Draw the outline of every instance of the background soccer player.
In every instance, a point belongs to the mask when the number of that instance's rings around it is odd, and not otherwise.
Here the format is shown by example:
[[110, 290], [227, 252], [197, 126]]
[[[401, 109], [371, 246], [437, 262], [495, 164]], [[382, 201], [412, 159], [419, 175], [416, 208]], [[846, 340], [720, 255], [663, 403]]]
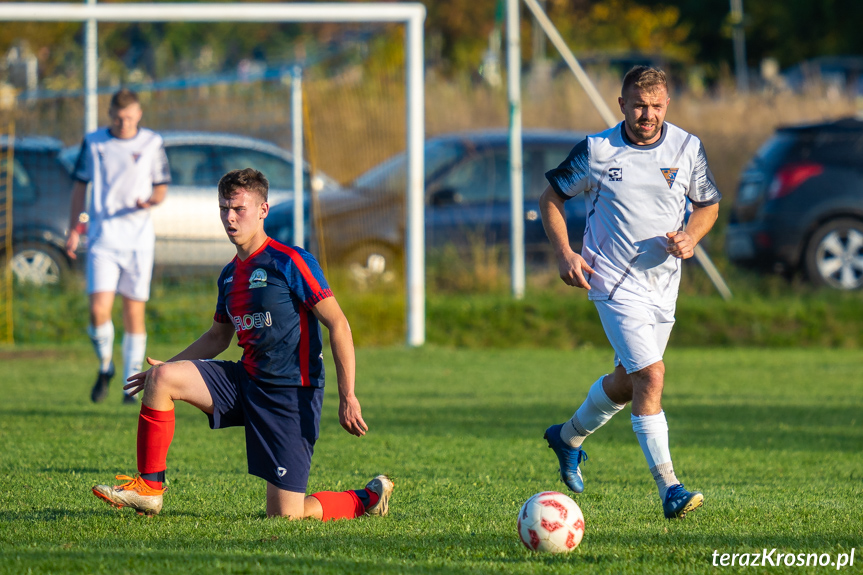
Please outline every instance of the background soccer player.
[[[109, 383], [114, 374], [113, 354], [114, 328], [111, 317], [115, 293], [122, 295], [124, 332], [122, 347], [124, 363], [123, 379], [141, 371], [146, 348], [145, 305], [148, 299], [152, 274], [155, 236], [149, 208], [163, 201], [171, 177], [161, 136], [147, 129], [139, 128], [142, 110], [136, 94], [124, 88], [113, 95], [109, 110], [110, 126], [87, 135], [83, 141], [73, 174], [76, 181], [72, 189], [71, 214], [66, 247], [68, 255], [74, 260], [79, 243], [79, 225], [83, 220], [87, 183], [92, 183], [90, 202], [85, 208], [88, 219], [86, 268], [87, 286], [90, 302], [90, 323], [88, 331], [100, 363], [99, 373], [91, 393], [93, 402], [101, 402], [107, 395]], [[125, 393], [124, 402], [136, 403], [134, 397]]]
[[[585, 488], [579, 464], [587, 458], [581, 442], [632, 401], [632, 425], [659, 490], [666, 518], [681, 517], [704, 502], [701, 492], [688, 492], [675, 476], [668, 444], [668, 425], [661, 405], [665, 368], [662, 358], [672, 328], [681, 273], [681, 260], [692, 256], [696, 245], [716, 222], [720, 197], [700, 139], [665, 121], [669, 100], [666, 76], [661, 70], [638, 65], [624, 77], [619, 105], [625, 121], [578, 144], [559, 167], [545, 174], [550, 184], [540, 199], [543, 224], [556, 253], [560, 276], [567, 285], [586, 289], [597, 308], [604, 330], [616, 354], [614, 371], [597, 379], [584, 401], [569, 421], [548, 428], [545, 437], [559, 459], [562, 480], [577, 494]], [[584, 192], [588, 215], [581, 256], [570, 249], [562, 203]], [[684, 230], [687, 199], [694, 208]]]
[[[263, 223], [268, 214], [268, 182], [262, 173], [252, 169], [231, 171], [219, 181], [219, 201], [222, 223], [231, 242], [236, 245], [237, 255], [223, 270], [218, 281], [219, 293], [212, 327], [197, 340], [165, 364], [148, 358], [152, 370], [132, 377], [126, 388], [134, 394], [144, 390], [137, 439], [139, 477], [116, 476], [129, 482], [119, 486], [96, 485], [92, 492], [117, 507], [128, 506], [152, 516], [161, 510], [167, 453], [174, 434], [174, 401], [184, 401], [208, 413], [211, 429], [244, 425], [249, 473], [267, 480], [267, 516], [311, 517], [324, 520], [386, 514], [394, 483], [383, 474], [372, 479], [363, 490], [337, 492], [321, 492], [305, 497], [314, 445], [317, 440], [324, 385], [321, 322], [328, 328], [338, 384], [340, 425], [351, 434], [362, 437], [367, 430], [355, 392], [355, 358], [350, 326], [313, 256], [302, 249], [284, 246], [265, 235]], [[244, 354], [239, 362], [209, 361], [227, 349], [235, 332]]]

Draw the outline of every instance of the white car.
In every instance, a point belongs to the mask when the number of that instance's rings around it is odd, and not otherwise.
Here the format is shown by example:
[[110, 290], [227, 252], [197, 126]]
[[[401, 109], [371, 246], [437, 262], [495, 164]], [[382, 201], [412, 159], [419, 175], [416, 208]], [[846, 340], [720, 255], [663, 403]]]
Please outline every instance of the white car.
[[[252, 167], [264, 173], [270, 182], [269, 204], [293, 203], [293, 154], [269, 142], [240, 135], [202, 132], [159, 132], [164, 141], [172, 178], [165, 201], [152, 210], [156, 237], [155, 262], [156, 266], [221, 267], [231, 260], [237, 251], [227, 239], [220, 220], [217, 196], [217, 184], [222, 175], [231, 170]], [[316, 189], [322, 192], [339, 189], [339, 185], [329, 177], [318, 174], [314, 183]], [[65, 150], [61, 155], [65, 165], [71, 170], [80, 148], [75, 146]], [[308, 195], [310, 186], [308, 165], [304, 165], [304, 188]], [[305, 219], [309, 221], [308, 199], [306, 200]]]

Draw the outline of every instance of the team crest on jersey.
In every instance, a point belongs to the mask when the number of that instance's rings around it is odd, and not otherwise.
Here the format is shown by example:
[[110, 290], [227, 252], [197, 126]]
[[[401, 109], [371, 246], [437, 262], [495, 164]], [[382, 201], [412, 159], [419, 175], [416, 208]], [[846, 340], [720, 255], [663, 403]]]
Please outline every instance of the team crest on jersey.
[[679, 168], [660, 168], [661, 171], [670, 189], [672, 187], [677, 175]]
[[135, 163], [137, 163], [141, 157], [141, 155], [143, 154], [135, 152], [137, 153], [132, 153], [132, 157]]
[[608, 169], [608, 181], [622, 181], [622, 167], [613, 167]]
[[264, 287], [266, 286], [267, 275], [265, 270], [259, 268], [254, 270], [251, 276], [249, 282], [250, 282], [249, 289]]

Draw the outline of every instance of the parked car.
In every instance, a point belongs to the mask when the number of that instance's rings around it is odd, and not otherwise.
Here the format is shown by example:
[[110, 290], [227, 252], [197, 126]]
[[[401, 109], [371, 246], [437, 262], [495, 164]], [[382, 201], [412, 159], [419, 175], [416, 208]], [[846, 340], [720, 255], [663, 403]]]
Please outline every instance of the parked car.
[[823, 56], [802, 61], [785, 71], [783, 75], [786, 83], [790, 88], [801, 93], [810, 83], [817, 83], [835, 88], [847, 95], [853, 97], [863, 94], [863, 57], [855, 55]]
[[[479, 131], [438, 136], [427, 140], [425, 147], [425, 235], [427, 248], [431, 250], [450, 245], [463, 250], [479, 243], [489, 246], [508, 246], [510, 234], [510, 187], [508, 136], [505, 131]], [[402, 256], [405, 238], [406, 155], [400, 154], [366, 172], [344, 189], [320, 196], [320, 213], [327, 258], [364, 274], [381, 273], [393, 268]], [[528, 258], [548, 253], [549, 248], [540, 217], [538, 199], [547, 185], [544, 173], [562, 162], [574, 146], [585, 137], [581, 133], [527, 130], [523, 135], [525, 241]], [[582, 200], [566, 202], [570, 237], [574, 247], [580, 247], [585, 223], [585, 206]], [[272, 235], [286, 220], [287, 214], [273, 209], [268, 220]]]
[[[13, 253], [11, 264], [14, 275], [19, 281], [40, 285], [59, 283], [69, 271], [72, 263], [65, 252], [65, 241], [69, 219], [70, 191], [73, 182], [59, 157], [63, 144], [54, 138], [42, 137], [17, 137], [13, 143], [12, 181], [13, 215], [12, 237]], [[10, 140], [3, 136], [0, 140], [0, 149], [5, 159]]]
[[[227, 240], [220, 220], [217, 196], [217, 184], [222, 175], [231, 170], [250, 167], [263, 171], [270, 183], [269, 202], [272, 207], [283, 203], [293, 218], [293, 154], [269, 142], [240, 135], [203, 132], [168, 132], [160, 132], [164, 140], [172, 178], [165, 201], [153, 209], [153, 219], [156, 236], [155, 265], [186, 268], [222, 267], [235, 255], [235, 248]], [[317, 175], [315, 185], [322, 190], [338, 189], [338, 183], [324, 175]], [[66, 150], [63, 155], [66, 164], [71, 171], [79, 150], [77, 145]], [[310, 188], [309, 171], [307, 165], [304, 169], [304, 189]]]
[[863, 120], [845, 119], [823, 124], [781, 128], [762, 146], [743, 171], [726, 236], [726, 251], [730, 260], [738, 264], [790, 275], [801, 272], [815, 284], [846, 290], [860, 289], [863, 285]]

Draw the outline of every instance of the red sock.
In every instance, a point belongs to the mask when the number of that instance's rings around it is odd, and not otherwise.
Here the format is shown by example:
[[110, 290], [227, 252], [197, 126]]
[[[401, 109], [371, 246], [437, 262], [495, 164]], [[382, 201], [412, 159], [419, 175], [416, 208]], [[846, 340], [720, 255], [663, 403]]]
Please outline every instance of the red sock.
[[323, 513], [322, 518], [323, 521], [346, 518], [351, 519], [361, 516], [365, 513], [366, 507], [363, 503], [358, 495], [353, 491], [334, 492], [328, 491], [311, 494], [321, 503]]
[[371, 507], [378, 503], [379, 497], [376, 493], [367, 489], [363, 490], [368, 494], [369, 500], [368, 504], [366, 505], [366, 509]]
[[[173, 409], [166, 411], [154, 410], [142, 404], [139, 417], [137, 437], [137, 454], [138, 470], [142, 475], [166, 471], [166, 460], [169, 447], [173, 438], [175, 427], [175, 413]], [[162, 489], [162, 481], [154, 481], [143, 478], [147, 485], [155, 489]]]

